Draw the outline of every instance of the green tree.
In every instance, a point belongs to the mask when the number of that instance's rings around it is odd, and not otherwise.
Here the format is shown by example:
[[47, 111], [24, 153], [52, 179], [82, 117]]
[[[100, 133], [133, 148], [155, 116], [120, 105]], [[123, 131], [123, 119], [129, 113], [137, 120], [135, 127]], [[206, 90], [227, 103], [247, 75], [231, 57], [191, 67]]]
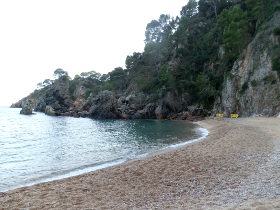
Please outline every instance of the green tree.
[[166, 36], [170, 35], [170, 34], [172, 30], [172, 24], [170, 24], [172, 21], [171, 17], [168, 15], [161, 14], [158, 20], [153, 20], [149, 23], [148, 23], [146, 27], [145, 38], [146, 36], [145, 43], [147, 44], [152, 42], [157, 43], [162, 42]]
[[97, 71], [92, 71], [88, 72], [83, 72], [79, 75], [83, 78], [87, 78], [99, 80], [101, 76], [101, 74], [96, 72]]
[[241, 52], [241, 51], [247, 43], [249, 39], [248, 29], [248, 25], [247, 12], [242, 10], [238, 4], [231, 9], [227, 10], [227, 9], [222, 12], [219, 18], [218, 23], [221, 28], [223, 32], [223, 45], [225, 49], [226, 53], [226, 57], [231, 64], [237, 57]]
[[195, 97], [194, 101], [197, 101], [203, 104], [205, 108], [210, 109], [211, 109], [215, 99], [217, 92], [211, 83], [212, 82], [208, 75], [204, 74], [199, 74], [196, 78], [194, 82], [195, 88], [195, 92], [194, 92], [192, 97]]
[[134, 52], [133, 55], [129, 56], [126, 57], [125, 66], [126, 64], [126, 69], [129, 71], [135, 70], [135, 69], [140, 62], [141, 62], [142, 54], [143, 53]]
[[63, 70], [64, 69], [59, 69], [61, 68], [57, 69], [53, 72], [55, 73], [53, 74], [55, 79], [59, 79], [60, 77], [64, 76], [68, 77], [68, 72]]
[[108, 74], [109, 76], [109, 78], [108, 83], [111, 84], [114, 90], [124, 90], [122, 89], [126, 88], [127, 82], [127, 75], [123, 68], [119, 67], [116, 68]]
[[162, 67], [158, 77], [159, 82], [160, 86], [164, 86], [170, 90], [174, 90], [175, 86], [175, 78], [170, 69], [167, 65], [163, 65], [163, 67]]
[[198, 4], [196, 0], [189, 0], [187, 5], [183, 7], [182, 8], [180, 12], [180, 13], [182, 17], [186, 16], [186, 17], [190, 18], [198, 12]]

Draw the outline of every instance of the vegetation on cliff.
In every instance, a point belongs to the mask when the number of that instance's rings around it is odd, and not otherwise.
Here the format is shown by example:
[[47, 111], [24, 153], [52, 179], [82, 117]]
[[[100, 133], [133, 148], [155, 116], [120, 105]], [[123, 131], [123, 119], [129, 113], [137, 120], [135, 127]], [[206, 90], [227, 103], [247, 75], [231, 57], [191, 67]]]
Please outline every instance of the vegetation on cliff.
[[[147, 24], [145, 35], [145, 45], [144, 52], [135, 52], [131, 55], [127, 56], [125, 63], [126, 65], [125, 69], [118, 67], [107, 74], [102, 75], [94, 71], [81, 73], [71, 80], [66, 72], [60, 69], [55, 71], [56, 79], [62, 76], [69, 80], [69, 92], [72, 100], [75, 101], [82, 96], [83, 100], [89, 99], [90, 95], [95, 95], [102, 91], [107, 90], [111, 91], [120, 96], [124, 95], [126, 96], [132, 92], [148, 94], [149, 96], [147, 103], [158, 101], [170, 94], [176, 98], [185, 101], [182, 110], [187, 106], [197, 104], [208, 110], [212, 110], [215, 100], [220, 96], [226, 78], [230, 76], [230, 71], [234, 63], [244, 49], [260, 30], [264, 30], [266, 26], [265, 24], [273, 15], [276, 10], [280, 10], [280, 5], [279, 0], [189, 0], [187, 5], [183, 7], [180, 13], [180, 17], [173, 18], [168, 15], [160, 15], [159, 20], [153, 20]], [[39, 84], [40, 91], [44, 91], [55, 82], [51, 80], [47, 80]], [[279, 58], [275, 57], [273, 61], [273, 70], [280, 72], [279, 67]], [[279, 30], [275, 30], [275, 34], [279, 34]]]

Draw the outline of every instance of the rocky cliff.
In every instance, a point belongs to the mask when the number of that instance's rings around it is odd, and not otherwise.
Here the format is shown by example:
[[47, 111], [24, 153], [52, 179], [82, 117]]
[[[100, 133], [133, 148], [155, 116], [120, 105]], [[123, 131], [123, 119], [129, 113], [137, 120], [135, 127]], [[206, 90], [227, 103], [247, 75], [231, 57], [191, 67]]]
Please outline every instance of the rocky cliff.
[[94, 118], [137, 119], [149, 118], [166, 119], [189, 119], [223, 112], [228, 117], [232, 112], [244, 116], [261, 115], [270, 116], [277, 115], [280, 111], [280, 0], [216, 1], [217, 10], [213, 10], [208, 1], [201, 0], [199, 1], [190, 1], [181, 11], [181, 17], [176, 20], [167, 15], [161, 15], [159, 19], [151, 21], [147, 26], [144, 52], [140, 53], [136, 52], [126, 58], [126, 68], [118, 67], [107, 74], [102, 75], [94, 71], [84, 72], [72, 79], [68, 78], [68, 73], [61, 69], [57, 69], [54, 73], [58, 77], [54, 80], [45, 79], [42, 86], [27, 97], [12, 105], [12, 107], [22, 107], [29, 104], [37, 111], [44, 112], [49, 115], [58, 116], [90, 117]]
[[85, 95], [86, 85], [87, 81], [83, 79], [78, 82], [73, 90], [71, 95], [71, 89], [69, 85], [71, 81], [68, 77], [64, 76], [54, 81], [54, 83], [42, 89], [34, 91], [33, 93], [14, 104], [10, 107], [25, 108], [27, 104], [32, 107], [35, 111], [42, 112], [48, 115], [55, 116], [88, 117], [98, 119], [187, 119], [192, 120], [209, 115], [210, 114], [199, 106], [187, 106], [183, 99], [175, 96], [172, 92], [168, 92], [160, 98], [154, 99], [152, 95], [146, 94], [142, 92], [136, 92], [133, 90], [116, 94], [115, 92], [106, 90], [95, 93], [92, 92], [87, 98]]
[[280, 48], [279, 44], [280, 36], [276, 32], [280, 25], [280, 12], [276, 12], [270, 21], [264, 23], [260, 28], [252, 42], [251, 41], [234, 64], [225, 81], [221, 96], [216, 101], [214, 109], [214, 113], [221, 112], [228, 116], [231, 113], [237, 113], [244, 117], [248, 116], [257, 115], [273, 116], [280, 112], [280, 80], [279, 82], [280, 72], [273, 68], [273, 61], [276, 62], [280, 59]]

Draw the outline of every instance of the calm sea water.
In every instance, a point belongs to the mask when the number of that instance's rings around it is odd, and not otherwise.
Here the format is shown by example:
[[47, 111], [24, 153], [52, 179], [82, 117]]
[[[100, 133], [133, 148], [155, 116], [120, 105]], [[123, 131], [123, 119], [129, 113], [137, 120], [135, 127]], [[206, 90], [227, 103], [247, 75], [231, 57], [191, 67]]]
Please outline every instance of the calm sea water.
[[84, 118], [58, 117], [51, 117], [40, 113], [30, 116], [19, 115], [19, 109], [0, 108], [0, 191], [5, 191], [11, 189], [36, 183], [46, 181], [72, 176], [117, 164], [163, 148], [180, 144], [190, 140], [199, 138], [203, 135], [203, 131], [193, 124], [183, 121], [132, 120], [127, 121], [123, 120], [95, 120]]

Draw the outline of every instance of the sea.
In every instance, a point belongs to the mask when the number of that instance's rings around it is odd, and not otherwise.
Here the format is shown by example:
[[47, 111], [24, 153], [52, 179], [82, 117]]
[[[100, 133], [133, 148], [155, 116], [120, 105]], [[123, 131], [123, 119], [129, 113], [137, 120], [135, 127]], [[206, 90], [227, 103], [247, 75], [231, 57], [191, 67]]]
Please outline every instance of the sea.
[[48, 116], [42, 113], [35, 113], [29, 116], [19, 114], [20, 109], [5, 108], [0, 108], [0, 192], [44, 182], [65, 178], [120, 164], [133, 159], [142, 158], [148, 155], [168, 148], [177, 147], [196, 141], [200, 140], [207, 135], [207, 130], [201, 128], [196, 124], [185, 121], [155, 120], [96, 120], [87, 118], [57, 117]]

